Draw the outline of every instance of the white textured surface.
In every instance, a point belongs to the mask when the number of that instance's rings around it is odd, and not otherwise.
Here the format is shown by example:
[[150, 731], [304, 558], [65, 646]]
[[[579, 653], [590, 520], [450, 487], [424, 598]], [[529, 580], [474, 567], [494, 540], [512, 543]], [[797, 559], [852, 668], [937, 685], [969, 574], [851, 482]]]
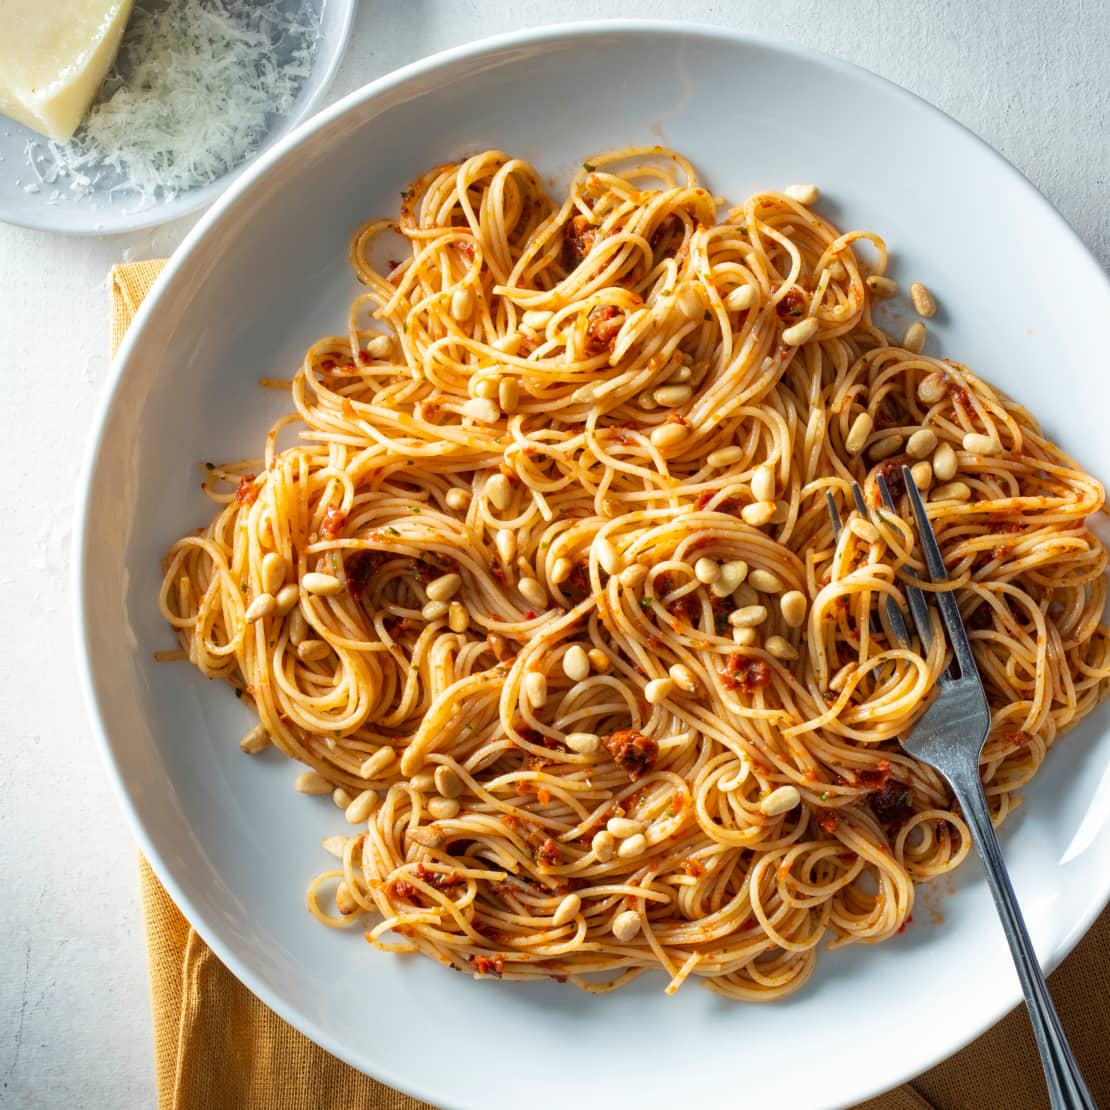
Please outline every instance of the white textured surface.
[[[3, 430], [10, 466], [0, 543], [0, 609], [9, 633], [0, 640], [5, 752], [0, 767], [0, 866], [7, 892], [0, 904], [0, 1106], [150, 1106], [153, 1098], [149, 1008], [134, 851], [90, 740], [75, 685], [68, 568], [74, 485], [83, 437], [108, 366], [106, 273], [113, 262], [166, 254], [189, 227], [185, 222], [126, 237], [81, 241], [0, 226], [0, 371], [4, 376]], [[1056, 204], [1104, 263], [1110, 265], [1110, 219], [1105, 204], [1110, 152], [1105, 133], [1110, 116], [1110, 14], [1105, 3], [1036, 4], [884, 3], [592, 3], [569, 0], [558, 8], [561, 19], [627, 15], [677, 17], [719, 23], [799, 41], [864, 65], [931, 100], [1001, 150]], [[404, 5], [363, 1], [350, 51], [333, 94], [338, 95], [416, 57], [493, 32], [550, 21], [548, 5], [413, 1]]]

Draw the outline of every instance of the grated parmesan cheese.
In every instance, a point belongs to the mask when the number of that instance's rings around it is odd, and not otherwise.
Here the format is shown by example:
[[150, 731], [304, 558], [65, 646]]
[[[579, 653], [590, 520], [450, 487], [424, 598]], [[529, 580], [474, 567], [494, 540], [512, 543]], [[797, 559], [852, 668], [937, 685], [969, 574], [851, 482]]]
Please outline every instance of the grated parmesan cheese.
[[36, 139], [28, 143], [27, 154], [39, 185], [67, 186], [68, 195], [81, 198], [95, 192], [134, 192], [141, 208], [172, 199], [180, 193], [214, 181], [242, 163], [259, 148], [278, 117], [289, 113], [311, 69], [318, 43], [318, 10], [301, 0], [149, 0], [136, 4], [113, 72], [96, 103], [72, 139], [64, 144]]

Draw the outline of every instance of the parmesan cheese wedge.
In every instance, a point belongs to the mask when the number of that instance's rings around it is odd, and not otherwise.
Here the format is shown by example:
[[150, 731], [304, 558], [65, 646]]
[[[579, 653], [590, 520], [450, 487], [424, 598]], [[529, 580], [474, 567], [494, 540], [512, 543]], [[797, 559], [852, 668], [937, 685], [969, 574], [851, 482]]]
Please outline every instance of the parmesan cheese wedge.
[[70, 138], [88, 111], [116, 55], [134, 0], [0, 0], [0, 113], [60, 142]]

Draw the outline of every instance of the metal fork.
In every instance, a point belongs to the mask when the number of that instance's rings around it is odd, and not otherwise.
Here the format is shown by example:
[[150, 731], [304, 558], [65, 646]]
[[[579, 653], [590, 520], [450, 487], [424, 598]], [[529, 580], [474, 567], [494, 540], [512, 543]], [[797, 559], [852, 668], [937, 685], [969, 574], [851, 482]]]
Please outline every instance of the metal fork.
[[[954, 594], [944, 590], [932, 593], [952, 652], [952, 663], [938, 681], [939, 695], [902, 743], [903, 750], [940, 773], [952, 789], [984, 865], [987, 879], [1018, 973], [1042, 1063], [1053, 1110], [1098, 1110], [1075, 1060], [1053, 1004], [1014, 892], [990, 817], [979, 773], [979, 758], [992, 721], [983, 686]], [[933, 582], [947, 581], [948, 574], [920, 493], [907, 466], [901, 471], [914, 515], [928, 575]], [[926, 592], [908, 585], [907, 600], [917, 631], [927, 649], [932, 634]], [[852, 483], [856, 510], [867, 517], [867, 508], [857, 483]], [[904, 619], [899, 629], [891, 619], [891, 632], [907, 647], [909, 642]], [[886, 508], [894, 510], [894, 501], [882, 476], [878, 480]], [[842, 524], [831, 495], [827, 496], [835, 532]], [[888, 604], [898, 607], [888, 596]]]

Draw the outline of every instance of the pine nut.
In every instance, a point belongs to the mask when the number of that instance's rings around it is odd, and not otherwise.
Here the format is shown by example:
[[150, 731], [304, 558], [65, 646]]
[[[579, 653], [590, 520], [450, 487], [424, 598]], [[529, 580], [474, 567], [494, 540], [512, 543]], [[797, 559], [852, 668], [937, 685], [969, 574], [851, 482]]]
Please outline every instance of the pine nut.
[[530, 329], [537, 330], [545, 328], [553, 316], [553, 312], [545, 310], [529, 310], [523, 313], [521, 321], [523, 326]]
[[294, 785], [296, 790], [301, 793], [311, 795], [323, 795], [332, 793], [332, 785], [317, 772], [309, 770], [299, 774], [295, 780]]
[[644, 694], [648, 704], [657, 705], [665, 701], [673, 692], [674, 682], [670, 677], [653, 679], [646, 684]]
[[407, 835], [409, 840], [418, 845], [432, 849], [440, 847], [446, 838], [441, 830], [435, 828], [418, 826], [407, 829]]
[[873, 295], [877, 297], [887, 297], [892, 296], [897, 293], [898, 288], [897, 283], [891, 279], [881, 275], [871, 275], [866, 278], [866, 285]]
[[541, 708], [546, 704], [548, 693], [546, 676], [542, 672], [534, 671], [526, 674], [523, 683], [524, 693], [530, 705], [535, 708]]
[[844, 443], [846, 451], [853, 456], [859, 455], [863, 450], [873, 429], [873, 419], [869, 412], [863, 412], [858, 415], [853, 422]]
[[665, 423], [652, 430], [649, 437], [652, 444], [661, 450], [666, 450], [677, 446], [687, 438], [688, 430], [686, 425], [679, 423]]
[[952, 500], [961, 501], [970, 500], [971, 490], [964, 482], [951, 482], [937, 487], [931, 491], [930, 501], [937, 501]]
[[721, 571], [720, 565], [713, 559], [707, 557], [703, 557], [698, 559], [694, 566], [695, 577], [701, 582], [705, 584], [709, 584], [715, 581], [719, 578]]
[[914, 309], [921, 317], [930, 318], [935, 314], [936, 308], [935, 300], [928, 288], [919, 282], [912, 282], [909, 288], [910, 299]]
[[335, 897], [336, 907], [339, 913], [344, 916], [349, 916], [357, 911], [359, 907], [346, 882], [341, 881], [336, 888]]
[[284, 616], [291, 612], [299, 601], [300, 589], [296, 583], [290, 583], [280, 588], [275, 597], [275, 613], [279, 616]]
[[848, 525], [849, 530], [860, 539], [867, 543], [873, 543], [878, 542], [880, 538], [880, 534], [877, 528], [871, 521], [858, 517], [854, 517], [849, 520]]
[[327, 853], [339, 859], [345, 859], [346, 847], [350, 839], [349, 837], [337, 835], [325, 838], [321, 842], [322, 846]]
[[599, 673], [607, 673], [611, 670], [612, 664], [606, 652], [600, 648], [593, 648], [587, 652], [592, 668]]
[[759, 598], [755, 589], [746, 583], [745, 583], [733, 591], [733, 601], [736, 608], [741, 608], [752, 605], [759, 604]]
[[911, 352], [917, 354], [923, 350], [926, 339], [926, 329], [924, 324], [919, 321], [911, 324], [907, 328], [902, 339], [902, 346]]
[[359, 772], [360, 777], [367, 780], [377, 779], [385, 770], [393, 764], [396, 758], [396, 752], [390, 747], [381, 747], [367, 758], [360, 767]]
[[360, 824], [368, 819], [378, 803], [378, 793], [372, 789], [366, 789], [359, 793], [349, 804], [345, 810], [345, 818], [349, 824]]
[[552, 916], [552, 926], [560, 927], [569, 923], [577, 916], [580, 911], [582, 903], [579, 895], [572, 893], [565, 896], [557, 907]]
[[503, 562], [510, 563], [515, 555], [517, 546], [515, 533], [507, 529], [499, 529], [496, 534], [494, 542], [496, 551]]
[[728, 618], [729, 625], [734, 628], [754, 628], [765, 622], [768, 616], [768, 611], [766, 607], [758, 604], [741, 607], [733, 611]]
[[942, 482], [950, 481], [958, 471], [958, 459], [952, 446], [947, 442], [943, 442], [938, 446], [932, 461], [932, 467], [935, 478]]
[[964, 450], [969, 453], [980, 455], [992, 455], [1001, 452], [1001, 445], [998, 440], [991, 436], [978, 433], [968, 433], [963, 436], [962, 445]]
[[643, 823], [637, 820], [618, 816], [608, 819], [606, 829], [617, 839], [624, 839], [643, 832], [644, 828]]
[[433, 797], [427, 802], [427, 811], [434, 820], [449, 820], [457, 816], [461, 808], [460, 804], [455, 798]]
[[498, 400], [501, 410], [506, 413], [514, 413], [519, 406], [520, 398], [520, 387], [518, 381], [511, 377], [502, 377], [498, 387]]
[[296, 646], [297, 657], [303, 662], [311, 662], [323, 659], [330, 653], [331, 649], [327, 643], [320, 639], [306, 639]]
[[733, 642], [738, 646], [745, 647], [751, 647], [755, 645], [758, 639], [757, 633], [755, 627], [734, 627], [732, 633]]
[[569, 647], [564, 655], [562, 664], [564, 672], [569, 679], [574, 682], [581, 682], [588, 678], [591, 670], [590, 662], [585, 649], [580, 644], [574, 644]]
[[518, 332], [515, 332], [500, 336], [492, 342], [491, 346], [497, 351], [511, 355], [515, 355], [521, 346], [522, 341], [522, 337]]
[[638, 833], [620, 842], [617, 851], [617, 855], [623, 859], [632, 859], [642, 854], [647, 846], [645, 835]]
[[725, 597], [735, 592], [741, 585], [748, 575], [748, 564], [742, 560], [732, 560], [721, 564], [718, 576], [714, 582], [710, 584], [710, 592], [717, 597]]
[[623, 558], [611, 542], [605, 537], [598, 536], [593, 539], [592, 550], [602, 568], [610, 575], [617, 575], [624, 567]]
[[782, 340], [786, 345], [795, 347], [800, 346], [814, 338], [820, 329], [819, 321], [813, 317], [808, 317], [798, 323], [784, 330], [782, 334]]
[[513, 491], [509, 479], [500, 472], [491, 476], [485, 483], [484, 491], [489, 501], [497, 510], [502, 511], [508, 508], [512, 500]]
[[787, 186], [783, 191], [786, 196], [806, 206], [811, 206], [818, 201], [820, 194], [819, 188], [814, 184], [795, 184]]
[[876, 461], [887, 458], [899, 452], [903, 444], [903, 439], [899, 434], [885, 436], [871, 444], [869, 451], [870, 457]]
[[712, 451], [705, 460], [710, 467], [721, 469], [732, 465], [743, 457], [743, 450], [737, 446], [729, 446]]
[[494, 423], [501, 417], [501, 412], [497, 403], [491, 398], [476, 397], [466, 401], [461, 408], [462, 415], [478, 422], [488, 424]]
[[753, 589], [760, 593], [775, 594], [781, 593], [785, 589], [782, 581], [775, 573], [762, 569], [751, 570], [746, 579]]
[[298, 647], [307, 637], [309, 633], [309, 627], [300, 609], [297, 609], [292, 612], [289, 622], [289, 641], [294, 647]]
[[600, 861], [605, 862], [612, 860], [616, 851], [616, 842], [612, 835], [606, 830], [602, 830], [595, 835], [591, 842], [591, 848]]
[[771, 522], [776, 512], [776, 504], [773, 500], [754, 502], [741, 508], [741, 516], [744, 522], [755, 528]]
[[285, 563], [283, 558], [275, 552], [270, 552], [264, 556], [261, 566], [261, 579], [264, 592], [274, 595], [281, 589], [285, 575]]
[[917, 391], [918, 398], [924, 403], [930, 405], [936, 404], [946, 396], [948, 391], [948, 384], [943, 373], [939, 371], [934, 371], [921, 380], [918, 386]]
[[919, 490], [925, 491], [931, 487], [933, 480], [933, 472], [931, 464], [928, 460], [924, 460], [915, 464], [911, 469], [911, 475]]
[[925, 459], [935, 450], [937, 443], [937, 435], [930, 429], [922, 428], [912, 434], [906, 444], [906, 453], [916, 459]]
[[343, 582], [335, 576], [330, 574], [317, 572], [308, 572], [301, 578], [301, 589], [316, 596], [334, 596], [343, 592], [344, 586]]
[[701, 318], [704, 314], [705, 309], [700, 295], [696, 286], [687, 282], [679, 288], [676, 297], [676, 305], [680, 313], [688, 319]]
[[767, 464], [761, 464], [752, 475], [750, 486], [753, 497], [758, 501], [773, 501], [776, 493], [776, 481], [773, 468]]
[[442, 764], [434, 771], [434, 781], [436, 789], [445, 798], [456, 798], [461, 794], [464, 788], [464, 784], [453, 768], [448, 765]]
[[[434, 776], [433, 772], [422, 772], [410, 777], [409, 784], [413, 789], [421, 793], [428, 793], [435, 789]], [[404, 769], [402, 766], [402, 774]]]
[[799, 627], [804, 623], [807, 609], [807, 599], [805, 594], [797, 590], [789, 590], [780, 597], [780, 607], [784, 620], [788, 627], [795, 628]]
[[764, 649], [775, 658], [784, 661], [790, 661], [798, 659], [798, 651], [783, 636], [772, 635], [764, 643]]
[[392, 337], [388, 335], [378, 335], [369, 341], [365, 347], [365, 353], [373, 359], [380, 360], [390, 357], [393, 352], [394, 344]]
[[451, 315], [458, 322], [463, 322], [471, 316], [474, 308], [474, 296], [469, 287], [464, 286], [455, 290], [451, 298]]
[[794, 809], [801, 801], [800, 793], [794, 785], [785, 785], [776, 789], [762, 799], [759, 807], [762, 813], [768, 816], [776, 816]]
[[447, 615], [449, 606], [446, 602], [438, 601], [430, 601], [422, 607], [421, 614], [424, 620], [431, 622], [439, 619]]
[[665, 386], [655, 389], [651, 396], [658, 405], [669, 408], [676, 408], [687, 403], [691, 399], [693, 391], [688, 384]]
[[626, 943], [635, 938], [640, 931], [641, 925], [639, 914], [635, 911], [629, 910], [619, 913], [614, 917], [611, 928], [615, 939], [622, 943]]
[[686, 692], [693, 693], [698, 689], [698, 681], [693, 671], [684, 664], [676, 663], [669, 668], [669, 675], [675, 685]]
[[562, 557], [555, 560], [549, 579], [551, 583], [557, 585], [567, 580], [573, 572], [574, 568], [574, 563], [569, 559]]
[[498, 397], [499, 389], [499, 382], [496, 377], [486, 374], [485, 376], [471, 378], [470, 389], [475, 397], [481, 400], [492, 401]]
[[449, 573], [434, 579], [426, 585], [426, 592], [428, 599], [432, 601], [443, 602], [450, 600], [458, 591], [462, 584], [461, 576], [457, 573]]
[[260, 593], [251, 603], [246, 610], [244, 619], [248, 625], [273, 614], [276, 606], [274, 596], [269, 593]]
[[454, 511], [458, 512], [467, 511], [471, 500], [471, 495], [469, 491], [457, 487], [453, 487], [446, 492], [445, 499], [446, 506]]
[[585, 732], [568, 734], [565, 738], [565, 744], [573, 752], [586, 755], [596, 753], [600, 747], [600, 739], [597, 734]]
[[526, 601], [537, 609], [544, 608], [548, 602], [547, 593], [543, 586], [537, 579], [530, 577], [524, 577], [519, 580], [517, 588]]
[[451, 631], [458, 634], [464, 633], [469, 626], [469, 614], [464, 604], [458, 601], [451, 601], [448, 610], [448, 624]]
[[726, 309], [730, 311], [744, 311], [750, 309], [755, 303], [758, 296], [756, 288], [751, 285], [741, 285], [730, 291], [724, 302]]
[[239, 745], [242, 751], [251, 755], [257, 754], [264, 750], [270, 743], [270, 736], [264, 725], [260, 721], [242, 737]]

